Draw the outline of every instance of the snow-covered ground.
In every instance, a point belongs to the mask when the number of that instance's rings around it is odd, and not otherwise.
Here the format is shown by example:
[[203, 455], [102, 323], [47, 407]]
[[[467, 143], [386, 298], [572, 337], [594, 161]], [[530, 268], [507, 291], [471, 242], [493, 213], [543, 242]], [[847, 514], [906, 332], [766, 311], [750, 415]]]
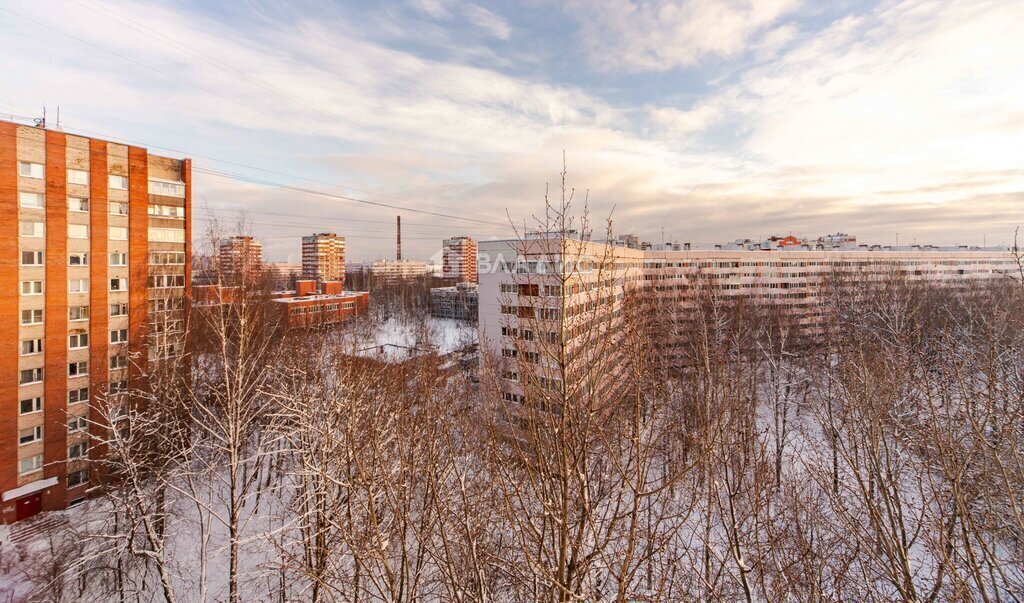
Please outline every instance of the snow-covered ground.
[[425, 352], [434, 352], [444, 355], [477, 343], [478, 331], [476, 325], [454, 320], [430, 317], [420, 320], [399, 316], [389, 318], [381, 322], [369, 322], [354, 324], [350, 329], [340, 332], [339, 344], [353, 353], [363, 356], [384, 359], [388, 361], [400, 361]]

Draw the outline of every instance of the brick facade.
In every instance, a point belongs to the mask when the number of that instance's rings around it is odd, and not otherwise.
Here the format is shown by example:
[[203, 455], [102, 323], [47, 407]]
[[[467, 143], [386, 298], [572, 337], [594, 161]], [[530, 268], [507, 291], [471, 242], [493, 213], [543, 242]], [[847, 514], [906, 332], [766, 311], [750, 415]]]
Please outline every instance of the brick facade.
[[[0, 522], [9, 523], [41, 511], [61, 509], [84, 496], [97, 483], [86, 459], [69, 460], [69, 446], [88, 445], [92, 459], [103, 452], [91, 446], [88, 431], [68, 428], [69, 418], [88, 417], [94, 436], [102, 430], [94, 406], [112, 382], [126, 379], [125, 369], [111, 369], [110, 357], [131, 349], [133, 366], [149, 359], [150, 298], [179, 299], [188, 291], [184, 279], [190, 263], [191, 162], [148, 155], [147, 150], [0, 120], [0, 265], [0, 394], [8, 401], [0, 407]], [[178, 303], [161, 307], [161, 316], [178, 322], [183, 311]], [[112, 332], [122, 329], [128, 332], [128, 346], [112, 342]], [[160, 255], [154, 268], [149, 254], [154, 230]], [[160, 280], [153, 291], [151, 274], [174, 275]], [[140, 368], [127, 372], [139, 387]], [[184, 342], [165, 349], [184, 352]], [[32, 320], [22, 323], [22, 311]], [[128, 280], [127, 292], [119, 278]], [[42, 466], [34, 461], [41, 454]]]
[[[5, 492], [17, 487], [18, 444], [17, 440], [18, 420], [19, 308], [18, 288], [19, 276], [19, 224], [17, 219], [0, 220], [0, 367], [7, 367], [0, 371], [0, 395], [5, 402], [0, 407], [0, 466], [15, 469], [0, 471], [0, 491]], [[18, 186], [15, 124], [0, 121], [0, 215], [16, 217], [18, 213]], [[4, 501], [1, 506], [3, 521], [13, 521], [15, 512], [14, 501]]]

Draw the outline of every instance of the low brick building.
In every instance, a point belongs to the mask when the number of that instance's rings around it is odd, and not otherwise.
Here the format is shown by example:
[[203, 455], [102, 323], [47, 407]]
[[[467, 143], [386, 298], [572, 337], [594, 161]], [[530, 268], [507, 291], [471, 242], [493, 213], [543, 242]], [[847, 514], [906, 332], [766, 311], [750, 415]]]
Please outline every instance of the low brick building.
[[323, 326], [340, 323], [365, 313], [369, 306], [369, 292], [344, 291], [341, 281], [325, 281], [318, 291], [316, 280], [298, 280], [294, 291], [278, 292], [274, 293], [271, 303], [277, 306], [277, 311], [282, 319], [281, 323], [288, 328], [299, 328]]

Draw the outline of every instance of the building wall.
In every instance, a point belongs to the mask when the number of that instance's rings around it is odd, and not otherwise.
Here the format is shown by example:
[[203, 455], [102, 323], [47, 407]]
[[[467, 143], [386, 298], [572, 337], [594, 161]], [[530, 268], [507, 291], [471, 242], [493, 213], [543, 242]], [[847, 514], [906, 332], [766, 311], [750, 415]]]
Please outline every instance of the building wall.
[[231, 286], [243, 284], [252, 280], [262, 267], [262, 244], [251, 237], [233, 237], [221, 243], [219, 250], [219, 258], [222, 283]]
[[[561, 339], [571, 355], [576, 354], [573, 332], [584, 321], [599, 322], [585, 309], [592, 304], [608, 313], [608, 325], [614, 330], [622, 296], [627, 289], [642, 295], [656, 295], [668, 310], [678, 312], [678, 323], [683, 329], [694, 300], [694, 289], [709, 288], [722, 298], [742, 298], [779, 308], [794, 319], [803, 333], [812, 335], [820, 328], [819, 287], [836, 271], [846, 276], [849, 286], [899, 270], [910, 280], [941, 282], [951, 286], [967, 286], [979, 280], [1002, 278], [1016, 267], [1011, 253], [986, 250], [958, 251], [754, 251], [739, 250], [687, 251], [642, 251], [569, 240], [539, 239], [524, 241], [489, 241], [481, 245], [481, 256], [492, 270], [481, 271], [479, 289], [479, 318], [481, 346], [509, 366], [520, 363], [502, 358], [514, 348], [530, 348], [509, 331], [528, 323], [533, 330], [563, 330]], [[556, 279], [533, 264], [539, 259], [556, 257], [561, 253], [573, 258], [577, 253], [594, 258], [568, 283], [565, 291], [549, 287]], [[544, 326], [526, 318], [540, 307], [555, 308], [564, 321], [552, 320]], [[607, 253], [605, 273], [601, 274], [605, 287], [598, 283], [599, 273], [591, 268]], [[510, 395], [521, 391], [513, 381], [502, 384]], [[677, 352], [667, 349], [670, 359]]]
[[430, 303], [432, 316], [440, 318], [476, 322], [478, 317], [478, 293], [475, 287], [443, 287], [430, 289]]
[[456, 237], [443, 241], [442, 277], [455, 280], [459, 282], [478, 282], [477, 267], [478, 245], [473, 239], [466, 237]]
[[291, 298], [284, 300], [275, 300], [279, 312], [283, 313], [284, 323], [288, 328], [299, 328], [335, 324], [342, 322], [363, 314], [367, 311], [369, 303], [369, 294], [365, 292], [351, 292], [340, 295], [318, 295], [305, 298]]
[[321, 281], [338, 281], [344, 283], [345, 271], [345, 239], [332, 233], [321, 233], [315, 235], [303, 237], [302, 244], [302, 266], [303, 278]]
[[[89, 443], [88, 430], [68, 430], [68, 420], [83, 417], [94, 421], [92, 406], [112, 382], [125, 380], [125, 369], [109, 369], [110, 356], [120, 354], [126, 345], [111, 343], [111, 331], [127, 330], [130, 344], [145, 359], [148, 348], [147, 327], [152, 320], [148, 310], [150, 227], [157, 224], [148, 213], [152, 198], [148, 193], [150, 174], [167, 168], [174, 183], [189, 179], [187, 162], [150, 156], [142, 149], [6, 122], [0, 122], [0, 208], [7, 210], [0, 223], [0, 275], [0, 337], [0, 393], [8, 402], [0, 410], [0, 521], [11, 522], [38, 497], [42, 510], [60, 509], [85, 496], [89, 483], [69, 484], [68, 473], [88, 470], [87, 460], [69, 460], [69, 446]], [[175, 197], [182, 210], [175, 231], [184, 229], [190, 214], [187, 194]], [[19, 431], [42, 426], [42, 441], [19, 444]], [[177, 241], [168, 245], [181, 256], [180, 272], [185, 270], [187, 251], [183, 234], [175, 234]], [[21, 370], [42, 369], [42, 382], [19, 384]], [[20, 472], [20, 461], [33, 459], [42, 454], [42, 469]], [[41, 324], [21, 324], [22, 311], [42, 311]], [[39, 173], [19, 176], [19, 161], [41, 166]], [[39, 194], [42, 207], [33, 207], [34, 197], [21, 204], [18, 193]], [[112, 317], [111, 304], [127, 304], [127, 315]], [[111, 253], [127, 254], [126, 265], [111, 265]], [[42, 340], [42, 353], [34, 353], [22, 344]], [[127, 177], [126, 187], [115, 186], [111, 175]], [[127, 279], [127, 287], [113, 289], [111, 279]], [[183, 282], [170, 290], [183, 297]], [[21, 263], [25, 251], [30, 263]], [[33, 401], [39, 397], [39, 411]]]
[[[0, 219], [0, 367], [8, 367], [0, 372], [0, 393], [6, 402], [0, 408], [0, 491], [5, 492], [18, 486], [17, 466], [19, 450], [17, 434], [19, 424], [22, 420], [17, 410], [18, 371], [20, 367], [19, 348], [19, 257], [19, 224], [17, 219]], [[0, 216], [19, 216], [18, 192], [19, 184], [17, 161], [17, 125], [0, 121]], [[12, 503], [4, 503], [3, 508], [12, 507]]]
[[427, 266], [424, 262], [415, 260], [377, 260], [371, 267], [370, 272], [375, 281], [379, 283], [394, 283], [401, 280], [426, 276], [428, 272]]

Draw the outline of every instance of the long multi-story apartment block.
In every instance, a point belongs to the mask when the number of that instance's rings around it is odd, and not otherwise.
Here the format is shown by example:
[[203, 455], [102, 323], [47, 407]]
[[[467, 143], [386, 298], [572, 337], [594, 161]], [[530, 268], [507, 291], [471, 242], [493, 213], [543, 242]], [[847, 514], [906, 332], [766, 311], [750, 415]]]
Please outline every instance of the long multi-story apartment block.
[[263, 270], [262, 243], [250, 236], [235, 236], [222, 241], [219, 247], [219, 259], [221, 280], [225, 285], [234, 286], [250, 283]]
[[311, 279], [320, 282], [339, 282], [344, 283], [345, 273], [345, 239], [334, 233], [320, 233], [302, 237], [302, 271], [304, 279]]
[[[816, 250], [797, 244], [766, 250], [748, 248], [699, 250], [646, 250], [539, 233], [520, 240], [488, 241], [480, 244], [479, 321], [481, 347], [503, 363], [503, 397], [516, 402], [524, 393], [517, 376], [524, 361], [543, 373], [546, 353], [555, 345], [566, 350], [565, 357], [580, 359], [581, 371], [590, 371], [599, 358], [588, 358], [586, 354], [615, 352], [593, 348], [593, 340], [582, 343], [580, 335], [597, 325], [602, 329], [616, 329], [627, 292], [657, 300], [657, 311], [673, 313], [674, 328], [684, 330], [692, 318], [697, 291], [706, 292], [726, 301], [743, 299], [758, 304], [768, 304], [789, 316], [792, 325], [805, 334], [815, 335], [822, 325], [821, 303], [825, 282], [851, 287], [898, 272], [911, 281], [927, 281], [963, 286], [985, 280], [1019, 276], [1015, 255], [1005, 248], [867, 247], [834, 247]], [[685, 356], [669, 337], [663, 353], [671, 360], [685, 361]], [[686, 333], [677, 333], [680, 345], [686, 341]]]
[[443, 240], [442, 277], [448, 279], [455, 279], [456, 283], [463, 282], [477, 282], [477, 262], [478, 246], [476, 241], [471, 238], [462, 236]]
[[406, 259], [394, 260], [381, 259], [373, 262], [370, 268], [370, 274], [374, 280], [375, 284], [392, 285], [407, 280], [427, 277], [429, 273], [427, 264], [423, 261]]
[[6, 524], [45, 510], [61, 509], [84, 498], [90, 482], [90, 431], [96, 428], [89, 414], [101, 398], [141, 385], [146, 360], [182, 353], [184, 344], [185, 301], [189, 293], [191, 162], [148, 154], [147, 149], [8, 122], [0, 122], [0, 247], [0, 391], [7, 402], [0, 410], [0, 518]]

